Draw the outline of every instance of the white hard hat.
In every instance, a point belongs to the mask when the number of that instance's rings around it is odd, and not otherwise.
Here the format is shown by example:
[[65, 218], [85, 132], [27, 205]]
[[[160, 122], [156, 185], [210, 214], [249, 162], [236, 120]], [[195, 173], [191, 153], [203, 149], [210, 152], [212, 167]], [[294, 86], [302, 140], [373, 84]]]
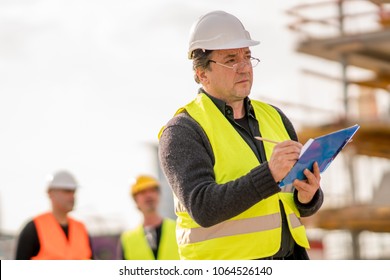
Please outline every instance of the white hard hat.
[[245, 30], [244, 26], [238, 18], [230, 14], [223, 11], [213, 11], [199, 18], [193, 25], [190, 32], [189, 47], [188, 58], [192, 59], [192, 52], [197, 49], [212, 50], [241, 48], [258, 45], [260, 41], [255, 41], [251, 39], [249, 32]]
[[76, 190], [79, 186], [76, 180], [73, 176], [73, 175], [66, 171], [59, 171], [54, 174], [55, 175], [50, 175], [48, 179], [47, 186], [48, 189], [61, 189]]

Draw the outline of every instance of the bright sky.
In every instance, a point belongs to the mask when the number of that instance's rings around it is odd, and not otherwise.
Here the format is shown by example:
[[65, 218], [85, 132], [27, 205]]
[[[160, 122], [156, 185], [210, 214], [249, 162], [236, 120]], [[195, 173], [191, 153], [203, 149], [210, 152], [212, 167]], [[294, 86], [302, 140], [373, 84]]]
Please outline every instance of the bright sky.
[[195, 97], [198, 86], [193, 80], [191, 62], [187, 59], [188, 33], [193, 21], [205, 13], [214, 10], [225, 10], [240, 18], [253, 39], [261, 41], [260, 45], [252, 48], [252, 55], [261, 59], [261, 63], [255, 70], [255, 80], [251, 96], [298, 102], [305, 96], [307, 102], [316, 97], [308, 96], [300, 74], [303, 58], [294, 52], [294, 35], [286, 28], [292, 19], [284, 12], [301, 1], [254, 1], [200, 0], [194, 1], [172, 0], [36, 0], [0, 1], [0, 221], [0, 228], [6, 232], [16, 233], [28, 219], [49, 208], [49, 201], [45, 192], [45, 177], [58, 169], [67, 169], [74, 174], [82, 186], [77, 195], [77, 204], [74, 213], [86, 221], [100, 223], [103, 228], [112, 222], [120, 228], [132, 227], [139, 222], [139, 215], [128, 195], [130, 178], [144, 172], [157, 175], [154, 150], [150, 147], [157, 143], [157, 132], [178, 108]]

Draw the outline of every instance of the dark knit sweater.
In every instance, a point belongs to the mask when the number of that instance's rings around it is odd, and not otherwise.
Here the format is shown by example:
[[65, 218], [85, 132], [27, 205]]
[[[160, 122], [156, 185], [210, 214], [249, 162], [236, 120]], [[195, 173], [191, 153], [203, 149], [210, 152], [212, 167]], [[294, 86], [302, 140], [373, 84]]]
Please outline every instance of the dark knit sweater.
[[[280, 192], [280, 188], [272, 176], [268, 164], [262, 156], [264, 149], [261, 145], [256, 147], [261, 141], [253, 142], [249, 145], [258, 157], [261, 164], [253, 169], [247, 174], [233, 181], [218, 185], [215, 181], [214, 166], [215, 160], [212, 148], [204, 131], [197, 122], [184, 112], [171, 119], [166, 126], [159, 143], [159, 155], [161, 166], [174, 193], [190, 215], [201, 227], [210, 227], [238, 215], [263, 199]], [[295, 192], [294, 197], [295, 202], [302, 217], [313, 215], [321, 207], [323, 200], [323, 194], [320, 188], [310, 203], [304, 204], [299, 203]], [[279, 109], [283, 122], [291, 138], [297, 140], [295, 131], [291, 123]], [[240, 125], [233, 125], [248, 143]], [[247, 99], [247, 114], [253, 114], [249, 99]], [[224, 114], [229, 118], [231, 108], [226, 105]], [[222, 110], [220, 101], [213, 99], [214, 103]], [[249, 127], [256, 127], [251, 125], [254, 119], [250, 117]]]

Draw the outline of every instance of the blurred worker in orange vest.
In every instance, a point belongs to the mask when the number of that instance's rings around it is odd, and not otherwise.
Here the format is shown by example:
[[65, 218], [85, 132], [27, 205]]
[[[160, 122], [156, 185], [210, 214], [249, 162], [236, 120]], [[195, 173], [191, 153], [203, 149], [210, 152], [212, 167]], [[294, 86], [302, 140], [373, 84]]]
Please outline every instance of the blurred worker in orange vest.
[[76, 190], [79, 186], [72, 174], [66, 171], [60, 171], [51, 176], [47, 186], [48, 195], [51, 201], [52, 211], [37, 216], [25, 225], [19, 236], [16, 252], [16, 260], [23, 260], [34, 259], [39, 260], [64, 260], [91, 259], [93, 255], [90, 239], [84, 224], [68, 216], [68, 213], [72, 211], [75, 203], [75, 194]]
[[160, 200], [160, 184], [155, 178], [146, 175], [142, 175], [137, 177], [135, 181], [131, 186], [131, 195], [143, 216], [143, 223], [133, 230], [126, 231], [120, 236], [118, 259], [135, 260], [172, 260], [179, 259], [178, 249], [177, 245], [175, 232], [176, 224], [174, 220], [168, 218], [164, 218], [159, 214], [158, 207]]

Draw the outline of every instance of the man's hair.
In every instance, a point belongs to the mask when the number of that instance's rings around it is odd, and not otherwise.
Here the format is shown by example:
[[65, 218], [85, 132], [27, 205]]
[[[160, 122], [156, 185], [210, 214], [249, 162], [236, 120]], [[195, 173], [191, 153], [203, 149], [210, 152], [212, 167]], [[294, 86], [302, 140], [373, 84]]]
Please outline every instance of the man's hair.
[[203, 69], [210, 69], [210, 61], [209, 63], [211, 52], [212, 54], [213, 50], [207, 50], [197, 49], [193, 51], [192, 56], [193, 62], [194, 78], [197, 84], [198, 83], [199, 85], [200, 81], [196, 74], [196, 69], [199, 67]]

